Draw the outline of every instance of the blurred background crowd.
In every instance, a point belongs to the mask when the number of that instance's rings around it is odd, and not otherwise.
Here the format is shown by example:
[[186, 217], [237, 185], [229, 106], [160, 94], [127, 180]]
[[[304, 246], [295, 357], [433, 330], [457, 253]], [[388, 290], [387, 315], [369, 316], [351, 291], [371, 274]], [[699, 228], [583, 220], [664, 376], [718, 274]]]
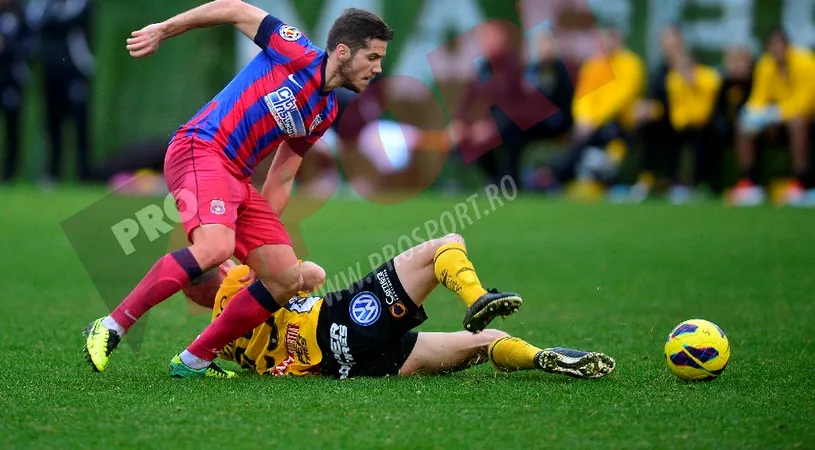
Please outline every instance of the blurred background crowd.
[[[636, 202], [663, 197], [677, 204], [718, 197], [730, 204], [815, 206], [812, 127], [815, 116], [815, 2], [804, 0], [604, 0], [523, 0], [517, 3], [498, 0], [425, 0], [407, 3], [388, 0], [260, 0], [252, 2], [302, 29], [321, 45], [329, 22], [345, 7], [356, 6], [379, 11], [397, 32], [389, 50], [385, 74], [360, 96], [341, 90], [341, 118], [309, 156], [301, 184], [330, 194], [343, 185], [364, 196], [383, 190], [459, 189], [512, 177], [521, 190], [585, 199]], [[160, 175], [165, 147], [171, 133], [217, 92], [256, 52], [252, 43], [226, 27], [170, 42], [147, 61], [130, 60], [123, 46], [129, 32], [194, 6], [199, 2], [149, 0], [138, 6], [120, 0], [0, 0], [0, 105], [2, 109], [2, 182], [8, 184], [29, 180], [49, 189], [66, 180], [153, 192], [163, 190]], [[135, 187], [128, 184], [136, 175], [154, 178]]]

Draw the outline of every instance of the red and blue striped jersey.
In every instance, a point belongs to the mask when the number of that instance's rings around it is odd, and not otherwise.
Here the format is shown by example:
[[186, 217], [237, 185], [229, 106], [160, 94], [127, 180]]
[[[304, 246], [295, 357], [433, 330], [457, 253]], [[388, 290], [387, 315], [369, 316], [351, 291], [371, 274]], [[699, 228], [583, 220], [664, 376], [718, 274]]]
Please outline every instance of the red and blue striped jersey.
[[336, 118], [338, 105], [333, 91], [324, 92], [327, 55], [325, 51], [317, 47], [295, 27], [286, 24], [269, 14], [263, 20], [253, 41], [263, 50], [219, 93], [188, 122], [177, 130], [173, 137], [192, 136], [210, 143], [222, 152], [231, 164], [230, 170], [237, 176], [246, 177], [251, 175], [256, 165], [285, 141], [301, 156], [322, 136]]

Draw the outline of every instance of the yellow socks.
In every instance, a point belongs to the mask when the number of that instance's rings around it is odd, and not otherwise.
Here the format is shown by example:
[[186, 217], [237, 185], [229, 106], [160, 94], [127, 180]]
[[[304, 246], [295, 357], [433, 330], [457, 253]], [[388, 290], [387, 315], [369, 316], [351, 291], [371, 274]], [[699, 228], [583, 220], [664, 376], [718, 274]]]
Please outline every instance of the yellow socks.
[[436, 251], [434, 258], [434, 269], [437, 280], [461, 298], [469, 308], [476, 300], [487, 292], [482, 286], [469, 259], [468, 259], [464, 245], [457, 243], [451, 243], [443, 246]]
[[495, 340], [488, 346], [488, 355], [490, 360], [496, 369], [507, 372], [532, 369], [536, 368], [535, 363], [535, 356], [542, 350], [534, 346], [521, 339], [513, 337], [507, 336]]

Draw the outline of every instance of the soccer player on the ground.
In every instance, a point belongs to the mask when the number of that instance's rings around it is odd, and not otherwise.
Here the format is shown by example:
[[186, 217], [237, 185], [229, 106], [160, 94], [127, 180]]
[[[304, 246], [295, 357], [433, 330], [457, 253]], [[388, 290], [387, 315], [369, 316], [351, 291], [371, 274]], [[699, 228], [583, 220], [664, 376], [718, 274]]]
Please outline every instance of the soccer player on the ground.
[[[381, 62], [394, 32], [375, 14], [357, 9], [346, 10], [334, 23], [328, 35], [327, 51], [320, 49], [297, 29], [253, 6], [237, 0], [216, 0], [135, 32], [126, 44], [131, 56], [140, 58], [155, 52], [163, 41], [196, 28], [232, 23], [263, 50], [220, 93], [174, 134], [165, 159], [165, 180], [178, 205], [191, 246], [163, 256], [135, 288], [110, 315], [92, 322], [86, 330], [85, 354], [94, 371], [103, 371], [120, 339], [142, 315], [186, 286], [193, 279], [234, 255], [253, 269], [258, 279], [233, 299], [230, 307], [170, 364], [173, 371], [184, 376], [227, 376], [212, 360], [227, 343], [255, 328], [302, 288], [302, 278], [290, 238], [279, 220], [305, 153], [323, 134], [336, 117], [337, 105], [333, 90], [341, 86], [360, 93], [381, 70]], [[479, 332], [494, 316], [511, 312], [492, 306], [513, 294], [487, 294], [465, 315], [465, 328]], [[257, 163], [277, 148], [261, 193], [251, 185], [250, 178]]]
[[[444, 285], [469, 306], [485, 292], [469, 259], [461, 236], [452, 234], [414, 247], [381, 266], [345, 290], [317, 297], [302, 293], [291, 299], [288, 306], [269, 316], [265, 323], [225, 346], [219, 356], [262, 374], [279, 375], [302, 375], [319, 374], [341, 378], [357, 376], [378, 376], [444, 373], [464, 369], [489, 360], [501, 371], [536, 369], [583, 378], [599, 378], [615, 370], [615, 361], [607, 355], [562, 348], [541, 349], [499, 330], [488, 329], [476, 334], [465, 332], [411, 332], [427, 318], [422, 304], [438, 284]], [[198, 285], [184, 292], [196, 303], [213, 308], [213, 318], [217, 318], [235, 295], [251, 282], [251, 269], [227, 261], [219, 272], [216, 268], [192, 284]], [[303, 262], [304, 288], [313, 289], [325, 280], [325, 272], [313, 262]]]

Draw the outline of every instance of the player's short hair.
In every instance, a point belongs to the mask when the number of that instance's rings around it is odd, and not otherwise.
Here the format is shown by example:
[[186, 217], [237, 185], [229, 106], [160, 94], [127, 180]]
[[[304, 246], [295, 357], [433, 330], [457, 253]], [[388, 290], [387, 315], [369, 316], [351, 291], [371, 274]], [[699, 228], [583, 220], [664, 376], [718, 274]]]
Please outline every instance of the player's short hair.
[[336, 19], [329, 32], [327, 42], [327, 51], [334, 51], [340, 43], [347, 45], [351, 50], [353, 55], [359, 50], [367, 47], [370, 40], [377, 39], [387, 42], [392, 41], [394, 34], [393, 30], [377, 15], [367, 10], [354, 8], [349, 8], [344, 11], [342, 15]]

